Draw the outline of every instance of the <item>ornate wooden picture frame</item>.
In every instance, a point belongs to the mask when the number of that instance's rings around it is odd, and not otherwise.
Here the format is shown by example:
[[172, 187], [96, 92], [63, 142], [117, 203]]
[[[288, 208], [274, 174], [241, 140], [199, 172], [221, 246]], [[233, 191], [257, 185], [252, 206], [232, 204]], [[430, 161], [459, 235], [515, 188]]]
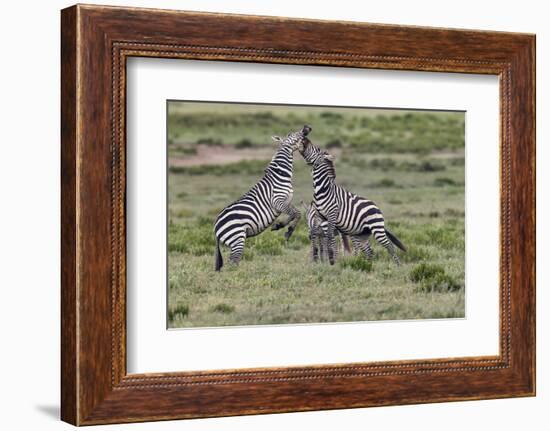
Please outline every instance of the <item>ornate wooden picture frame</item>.
[[[525, 396], [534, 396], [535, 392], [535, 35], [340, 22], [78, 5], [62, 11], [61, 41], [62, 201], [62, 311], [61, 416], [64, 421], [78, 425], [330, 409]], [[500, 225], [500, 354], [488, 357], [466, 357], [420, 360], [217, 371], [126, 374], [126, 234], [125, 230], [126, 166], [126, 60], [133, 56], [184, 59], [336, 66], [360, 68], [471, 73], [498, 75], [500, 84], [501, 216]]]

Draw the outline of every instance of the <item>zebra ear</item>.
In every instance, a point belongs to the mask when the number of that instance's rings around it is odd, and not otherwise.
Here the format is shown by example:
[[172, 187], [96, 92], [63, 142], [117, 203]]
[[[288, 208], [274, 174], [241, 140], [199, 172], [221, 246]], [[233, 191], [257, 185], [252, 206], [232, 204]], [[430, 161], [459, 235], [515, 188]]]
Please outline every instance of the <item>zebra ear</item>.
[[323, 157], [327, 160], [331, 161], [332, 163], [335, 159], [335, 156], [332, 155], [327, 153], [326, 155], [325, 153]]
[[275, 135], [271, 137], [273, 141], [279, 144], [281, 144], [283, 141], [284, 140], [280, 137]]

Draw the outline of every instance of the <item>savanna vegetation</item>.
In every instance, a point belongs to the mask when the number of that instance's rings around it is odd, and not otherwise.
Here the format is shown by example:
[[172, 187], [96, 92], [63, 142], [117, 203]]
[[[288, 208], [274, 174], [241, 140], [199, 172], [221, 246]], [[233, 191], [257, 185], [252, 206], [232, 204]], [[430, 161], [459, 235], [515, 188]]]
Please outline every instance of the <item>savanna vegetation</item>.
[[[170, 102], [168, 112], [169, 191], [168, 222], [168, 327], [275, 324], [463, 317], [465, 300], [464, 275], [464, 117], [463, 113], [244, 105]], [[306, 223], [302, 220], [289, 242], [285, 242], [282, 231], [268, 231], [247, 240], [243, 259], [237, 268], [228, 264], [228, 249], [222, 248], [226, 265], [219, 274], [214, 271], [214, 247], [213, 222], [222, 208], [242, 195], [258, 180], [276, 148], [269, 137], [300, 129], [305, 123], [312, 126], [311, 140], [336, 156], [337, 181], [352, 191], [375, 201], [384, 213], [388, 227], [408, 248], [408, 253], [400, 253], [402, 265], [397, 267], [383, 248], [371, 240], [375, 253], [373, 262], [354, 256], [340, 256], [335, 266], [310, 262], [310, 248]], [[294, 163], [294, 202], [301, 208], [300, 201], [310, 202], [312, 193], [310, 170], [297, 152]]]

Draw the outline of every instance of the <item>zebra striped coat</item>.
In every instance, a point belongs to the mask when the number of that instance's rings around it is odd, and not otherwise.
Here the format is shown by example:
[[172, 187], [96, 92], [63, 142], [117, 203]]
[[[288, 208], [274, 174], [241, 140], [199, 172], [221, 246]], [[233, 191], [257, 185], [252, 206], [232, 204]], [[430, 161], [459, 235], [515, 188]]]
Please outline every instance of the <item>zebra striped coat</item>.
[[334, 263], [335, 251], [334, 228], [338, 229], [342, 234], [349, 235], [355, 250], [363, 252], [369, 260], [374, 256], [369, 240], [369, 235], [373, 235], [377, 242], [384, 246], [397, 264], [401, 263], [393, 245], [406, 252], [404, 245], [385, 226], [385, 222], [382, 212], [373, 201], [353, 194], [337, 184], [335, 180], [336, 176], [332, 156], [314, 145], [307, 139], [300, 151], [306, 162], [312, 166], [312, 171], [315, 205], [321, 216], [327, 220], [328, 253], [330, 264]]
[[[277, 230], [289, 225], [284, 237], [288, 240], [292, 234], [300, 218], [300, 212], [292, 205], [293, 189], [292, 183], [293, 169], [293, 153], [302, 146], [302, 142], [312, 129], [306, 125], [300, 131], [289, 133], [286, 138], [273, 137], [275, 141], [279, 142], [279, 148], [266, 168], [264, 175], [251, 189], [240, 198], [222, 210], [218, 216], [214, 228], [216, 243], [215, 268], [218, 272], [224, 264], [220, 249], [220, 243], [228, 246], [231, 250], [230, 257], [231, 262], [238, 264], [244, 251], [245, 239], [259, 234], [271, 225], [273, 230]], [[289, 219], [272, 224], [281, 213], [287, 214]]]

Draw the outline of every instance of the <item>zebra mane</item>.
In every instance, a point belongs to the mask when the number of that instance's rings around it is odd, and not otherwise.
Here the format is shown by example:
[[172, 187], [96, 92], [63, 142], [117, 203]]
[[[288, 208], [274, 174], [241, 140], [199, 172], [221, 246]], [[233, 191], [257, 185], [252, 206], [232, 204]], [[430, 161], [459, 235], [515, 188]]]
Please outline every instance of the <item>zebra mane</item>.
[[336, 177], [335, 169], [333, 160], [325, 159], [324, 162], [328, 167], [328, 176], [331, 178], [335, 179]]
[[270, 161], [267, 165], [264, 170], [264, 174], [267, 174], [277, 168], [277, 166], [283, 165], [288, 163], [292, 164], [293, 155], [289, 145], [289, 143], [286, 139], [277, 137], [272, 137], [273, 141], [278, 142], [279, 146], [273, 155]]
[[324, 170], [328, 177], [334, 179], [336, 178], [336, 174], [333, 159], [326, 156], [330, 156], [330, 154], [325, 150], [321, 150], [318, 154], [314, 163], [313, 162], [314, 169], [318, 167], [325, 167]]

